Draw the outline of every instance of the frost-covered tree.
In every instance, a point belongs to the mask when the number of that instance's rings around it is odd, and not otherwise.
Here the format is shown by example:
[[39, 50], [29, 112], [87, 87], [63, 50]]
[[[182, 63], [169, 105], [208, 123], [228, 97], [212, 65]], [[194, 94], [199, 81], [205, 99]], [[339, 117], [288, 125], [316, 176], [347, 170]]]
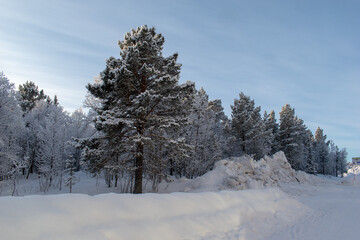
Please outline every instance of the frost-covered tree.
[[230, 144], [232, 136], [231, 134], [231, 130], [230, 121], [226, 115], [225, 115], [221, 100], [220, 99], [217, 99], [209, 101], [208, 105], [208, 109], [212, 110], [214, 112], [215, 116], [215, 122], [214, 131], [215, 135], [218, 139], [218, 143], [222, 152], [221, 158], [226, 158], [231, 156], [231, 144]]
[[[85, 114], [81, 107], [79, 108], [74, 111], [71, 115], [69, 119], [69, 122], [67, 126], [67, 134], [66, 139], [76, 138], [74, 139], [88, 138], [94, 135], [96, 131], [96, 130], [93, 125], [93, 120], [90, 114], [90, 117], [89, 114]], [[74, 144], [67, 143], [66, 147], [66, 151], [68, 155], [71, 155], [74, 160], [75, 171], [79, 171], [80, 169], [80, 164], [82, 155], [81, 153], [81, 149], [79, 148], [74, 147]]]
[[346, 148], [344, 148], [340, 150], [338, 156], [338, 165], [339, 175], [340, 173], [342, 177], [343, 175], [347, 170], [346, 168], [347, 164], [347, 156], [348, 154]]
[[74, 184], [75, 186], [76, 180], [75, 172], [76, 168], [76, 161], [73, 159], [70, 158], [66, 160], [66, 169], [68, 173], [68, 175], [66, 179], [65, 180], [65, 185], [69, 187], [69, 192], [72, 193], [72, 188]]
[[248, 95], [247, 97], [244, 93], [240, 93], [239, 98], [234, 100], [234, 105], [231, 106], [232, 112], [232, 133], [236, 140], [235, 143], [240, 151], [236, 151], [235, 155], [244, 154], [254, 154], [256, 158], [262, 157], [268, 153], [264, 146], [264, 123], [260, 115], [261, 107], [255, 107], [254, 99], [252, 101]]
[[179, 126], [179, 122], [187, 113], [191, 101], [189, 97], [194, 90], [194, 85], [190, 83], [179, 85], [178, 82], [181, 65], [177, 63], [177, 54], [166, 57], [161, 56], [165, 37], [156, 33], [155, 29], [142, 26], [126, 34], [123, 41], [118, 41], [121, 50], [119, 59], [112, 57], [107, 60], [105, 70], [100, 74], [101, 82], [87, 85], [88, 91], [95, 97], [101, 100], [101, 107], [95, 109], [98, 115], [95, 124], [96, 128], [103, 133], [103, 136], [89, 139], [85, 141], [87, 157], [90, 162], [90, 167], [94, 171], [108, 167], [113, 171], [128, 170], [133, 177], [133, 193], [141, 193], [144, 173], [148, 163], [147, 149], [154, 146], [161, 140], [175, 146], [182, 142], [182, 139], [170, 139], [166, 133], [168, 129], [172, 131]]
[[24, 135], [23, 135], [25, 127], [20, 107], [16, 97], [16, 92], [13, 83], [12, 85], [2, 71], [0, 74], [0, 180], [7, 178], [14, 178], [14, 194], [16, 189], [15, 185], [16, 183], [16, 177], [25, 167], [26, 162], [23, 147]]
[[314, 173], [315, 165], [314, 161], [313, 146], [313, 136], [311, 132], [304, 123], [304, 121], [296, 116], [295, 118], [295, 122], [296, 126], [294, 134], [295, 138], [295, 143], [296, 143], [298, 147], [297, 152], [298, 152], [297, 159], [298, 164], [295, 168], [295, 169], [305, 171], [310, 173]]
[[28, 131], [28, 149], [29, 163], [28, 176], [31, 172], [31, 170], [41, 176], [40, 187], [42, 191], [46, 191], [52, 184], [54, 179], [58, 178], [61, 189], [62, 183], [62, 173], [65, 168], [65, 160], [68, 154], [65, 152], [66, 142], [70, 140], [67, 136], [68, 116], [63, 110], [61, 106], [50, 103], [48, 101], [40, 100], [30, 112], [25, 115]]
[[314, 143], [314, 137], [312, 133], [308, 128], [306, 131], [306, 133], [307, 133], [304, 139], [304, 142], [303, 142], [305, 150], [305, 160], [306, 162], [305, 169], [301, 169], [305, 171], [305, 172], [313, 174], [316, 173], [316, 164], [315, 160]]
[[202, 87], [196, 94], [194, 100], [188, 119], [188, 125], [184, 127], [185, 137], [188, 143], [194, 147], [191, 152], [191, 156], [185, 164], [183, 171], [185, 172], [182, 174], [189, 178], [193, 178], [203, 174], [212, 169], [215, 162], [222, 158], [221, 140], [217, 132], [220, 133], [220, 128], [217, 117], [215, 112], [210, 107], [216, 108], [214, 105], [209, 105], [209, 101], [208, 96]]
[[329, 153], [328, 158], [328, 163], [326, 167], [326, 170], [327, 174], [335, 176], [338, 176], [338, 168], [337, 170], [338, 164], [337, 165], [338, 160], [339, 148], [335, 145], [334, 141], [330, 140], [329, 139], [328, 150], [329, 150], [328, 153]]

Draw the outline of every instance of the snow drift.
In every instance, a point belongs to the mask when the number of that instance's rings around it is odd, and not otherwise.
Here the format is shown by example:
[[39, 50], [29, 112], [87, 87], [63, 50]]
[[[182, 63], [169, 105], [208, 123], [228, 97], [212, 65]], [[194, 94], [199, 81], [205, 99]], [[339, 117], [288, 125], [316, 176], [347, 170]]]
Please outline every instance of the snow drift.
[[[272, 157], [266, 156], [258, 161], [248, 156], [236, 157], [227, 158], [216, 162], [213, 170], [193, 180], [183, 179], [177, 182], [175, 181], [172, 185], [178, 185], [177, 187], [173, 186], [170, 187], [170, 191], [174, 191], [175, 188], [179, 191], [192, 192], [215, 191], [230, 189], [235, 190], [256, 189], [268, 187], [279, 186], [283, 183], [295, 182], [306, 183], [314, 183], [320, 181], [317, 177], [301, 171], [296, 171], [292, 169], [283, 152], [277, 152]], [[181, 190], [181, 184], [184, 188]]]
[[260, 239], [265, 238], [281, 227], [296, 220], [306, 212], [308, 208], [277, 189], [266, 189], [264, 190], [229, 191], [195, 193], [149, 194], [138, 195], [122, 194], [105, 194], [94, 196], [78, 194], [67, 194], [47, 196], [9, 197], [0, 198], [0, 229], [2, 229], [1, 238], [9, 240], [22, 239], [34, 240], [49, 239], [74, 239], [78, 240], [121, 239], [221, 239]]

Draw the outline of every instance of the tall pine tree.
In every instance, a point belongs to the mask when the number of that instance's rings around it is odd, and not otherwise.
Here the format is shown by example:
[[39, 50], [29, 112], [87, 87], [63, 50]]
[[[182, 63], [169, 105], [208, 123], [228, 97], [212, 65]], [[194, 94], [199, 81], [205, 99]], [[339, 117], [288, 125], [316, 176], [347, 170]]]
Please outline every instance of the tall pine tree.
[[35, 106], [37, 101], [48, 98], [47, 97], [46, 95], [45, 95], [43, 90], [38, 91], [38, 86], [36, 86], [34, 82], [30, 81], [31, 82], [27, 81], [27, 82], [21, 85], [19, 85], [19, 89], [20, 97], [19, 96], [20, 105], [22, 109], [25, 113], [31, 111]]
[[133, 193], [142, 193], [142, 186], [144, 171], [149, 160], [146, 153], [160, 141], [165, 142], [172, 146], [181, 146], [182, 139], [170, 139], [166, 133], [168, 129], [172, 131], [179, 126], [179, 121], [186, 116], [191, 95], [195, 91], [193, 83], [178, 84], [181, 65], [177, 63], [177, 53], [167, 57], [161, 56], [165, 37], [156, 33], [155, 29], [142, 26], [125, 35], [124, 40], [119, 42], [121, 59], [111, 57], [107, 60], [105, 70], [100, 74], [101, 82], [87, 85], [88, 91], [102, 102], [101, 107], [96, 109], [98, 115], [95, 122], [96, 128], [102, 132], [103, 136], [90, 139], [86, 142], [88, 156], [91, 160], [92, 165], [96, 166], [93, 170], [104, 167], [108, 165], [115, 169], [126, 168], [133, 174], [134, 180]]
[[261, 108], [255, 106], [254, 100], [251, 100], [249, 96], [247, 96], [243, 93], [240, 93], [239, 98], [234, 100], [234, 105], [231, 106], [232, 110], [232, 132], [236, 140], [235, 143], [240, 151], [236, 152], [237, 155], [242, 154], [254, 154], [256, 158], [262, 157], [268, 153], [264, 148], [264, 121], [262, 120], [260, 112]]
[[303, 121], [295, 116], [295, 109], [288, 104], [284, 105], [280, 113], [279, 139], [280, 150], [284, 152], [289, 162], [294, 169], [299, 170], [301, 169], [303, 162], [302, 156], [304, 149], [302, 143]]
[[317, 164], [317, 172], [321, 174], [331, 174], [328, 170], [329, 158], [329, 143], [331, 142], [326, 141], [327, 136], [323, 134], [323, 130], [322, 128], [318, 127], [315, 133], [315, 157], [315, 161]]

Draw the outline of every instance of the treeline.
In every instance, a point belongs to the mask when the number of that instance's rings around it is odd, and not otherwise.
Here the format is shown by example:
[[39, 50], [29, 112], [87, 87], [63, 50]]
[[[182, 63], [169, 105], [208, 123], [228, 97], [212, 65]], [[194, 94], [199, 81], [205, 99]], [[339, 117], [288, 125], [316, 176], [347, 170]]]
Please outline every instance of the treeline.
[[70, 115], [60, 106], [56, 97], [50, 98], [32, 82], [24, 83], [17, 92], [3, 73], [0, 78], [0, 179], [10, 178], [16, 180], [18, 176], [28, 177], [32, 174], [39, 176], [41, 191], [46, 191], [51, 185], [61, 188], [65, 179], [68, 186], [72, 186], [73, 172], [81, 168], [95, 174], [104, 174], [108, 187], [115, 186], [126, 192], [141, 193], [145, 179], [151, 181], [153, 191], [157, 190], [158, 184], [170, 176], [193, 178], [212, 170], [215, 162], [223, 158], [248, 154], [256, 159], [283, 150], [294, 169], [308, 172], [338, 176], [345, 171], [347, 150], [340, 149], [318, 128], [314, 136], [290, 105], [286, 105], [281, 109], [278, 122], [273, 111], [262, 114], [260, 106], [255, 106], [254, 100], [242, 93], [233, 101], [231, 119], [224, 114], [221, 100], [210, 101], [204, 89], [196, 90], [193, 82], [179, 83], [181, 65], [177, 63], [177, 53], [166, 58], [161, 54], [165, 38], [154, 29], [142, 26], [125, 35], [124, 41], [118, 41], [121, 50], [120, 58], [111, 57], [106, 62], [106, 67], [95, 82], [87, 86], [88, 92], [85, 102], [90, 111], [86, 114], [80, 109]]
[[80, 169], [81, 150], [74, 148], [71, 144], [73, 137], [89, 137], [95, 133], [92, 121], [80, 108], [70, 115], [59, 105], [58, 100], [56, 96], [52, 99], [36, 86], [34, 82], [27, 82], [19, 86], [18, 92], [16, 91], [14, 85], [10, 83], [7, 77], [1, 71], [0, 76], [0, 180], [11, 179], [14, 181], [13, 195], [16, 193], [16, 182], [19, 177], [28, 178], [32, 174], [36, 174], [39, 179], [40, 190], [45, 192], [52, 186], [56, 186], [61, 190], [64, 185], [72, 185], [72, 182], [66, 182], [73, 177], [68, 175], [72, 169], [76, 170]]

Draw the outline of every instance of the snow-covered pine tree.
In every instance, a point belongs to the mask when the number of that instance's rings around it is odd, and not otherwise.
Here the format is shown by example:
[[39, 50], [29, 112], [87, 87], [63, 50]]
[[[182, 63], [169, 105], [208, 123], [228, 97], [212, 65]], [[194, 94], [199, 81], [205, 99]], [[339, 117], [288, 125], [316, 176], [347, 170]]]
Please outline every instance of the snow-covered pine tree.
[[304, 145], [305, 142], [308, 137], [307, 129], [302, 119], [298, 118], [295, 114], [295, 109], [288, 104], [286, 104], [282, 109], [280, 113], [279, 140], [280, 150], [284, 152], [289, 162], [294, 169], [299, 170], [305, 170], [307, 162], [306, 153], [307, 155]]
[[34, 82], [30, 81], [31, 82], [27, 81], [27, 82], [21, 85], [19, 85], [19, 97], [20, 105], [22, 109], [25, 113], [31, 111], [35, 106], [37, 101], [48, 98], [47, 97], [46, 95], [45, 95], [43, 90], [38, 91], [38, 86], [36, 86]]
[[226, 158], [231, 156], [231, 151], [230, 140], [232, 136], [231, 135], [231, 129], [228, 117], [225, 115], [221, 100], [219, 99], [215, 99], [208, 102], [208, 108], [214, 112], [215, 114], [215, 122], [214, 133], [218, 140], [217, 141], [221, 150], [222, 150], [222, 154], [221, 159]]
[[264, 131], [263, 136], [264, 146], [265, 152], [270, 153], [271, 153], [273, 148], [274, 148], [275, 138], [274, 129], [277, 124], [276, 122], [272, 122], [273, 119], [270, 118], [271, 114], [275, 111], [271, 111], [271, 112], [269, 115], [265, 110], [263, 118], [264, 124]]
[[341, 164], [341, 162], [340, 151], [338, 147], [336, 145], [335, 160], [335, 175], [336, 177], [340, 176], [338, 175], [343, 173], [340, 173]]
[[298, 150], [297, 148], [298, 154], [298, 166], [297, 170], [307, 171], [305, 172], [313, 173], [315, 168], [314, 160], [312, 143], [313, 141], [313, 137], [311, 132], [304, 123], [304, 121], [296, 116], [295, 118], [296, 122], [296, 130], [294, 134], [295, 135], [296, 135], [295, 141], [298, 145]]
[[314, 137], [312, 133], [308, 128], [307, 130], [307, 137], [305, 138], [304, 145], [306, 153], [306, 166], [304, 171], [312, 174], [316, 173], [315, 152], [314, 154]]
[[334, 167], [333, 171], [335, 176], [337, 177], [340, 175], [342, 178], [343, 174], [344, 173], [345, 173], [347, 169], [346, 168], [347, 162], [346, 157], [347, 159], [347, 152], [345, 148], [344, 148], [340, 150], [336, 145], [334, 150], [332, 153], [333, 155]]
[[264, 119], [265, 128], [264, 126], [265, 132], [265, 137], [264, 141], [267, 146], [266, 147], [271, 149], [269, 153], [273, 154], [280, 150], [279, 149], [278, 135], [279, 129], [279, 124], [278, 124], [276, 119], [274, 110], [271, 110], [269, 114], [267, 114], [266, 110], [264, 113], [263, 121]]
[[340, 173], [343, 178], [343, 174], [348, 170], [346, 169], [347, 163], [347, 156], [348, 154], [346, 148], [344, 148], [340, 150], [339, 154], [339, 158], [338, 162], [339, 166], [338, 165], [339, 171]]
[[239, 95], [239, 99], [234, 99], [234, 105], [231, 106], [232, 110], [232, 133], [236, 140], [236, 144], [240, 151], [236, 151], [235, 155], [244, 154], [254, 154], [256, 158], [260, 158], [268, 153], [264, 148], [264, 141], [263, 137], [264, 133], [264, 123], [261, 117], [260, 111], [261, 111], [260, 106], [256, 107], [255, 106], [254, 100], [251, 100], [250, 97], [241, 92]]
[[327, 166], [329, 162], [329, 143], [330, 142], [326, 141], [327, 136], [323, 134], [323, 130], [319, 127], [318, 127], [315, 133], [315, 145], [314, 149], [315, 151], [315, 161], [317, 165], [317, 172], [321, 174], [329, 174], [327, 171]]
[[179, 126], [178, 121], [186, 115], [191, 101], [189, 97], [194, 90], [194, 83], [188, 83], [180, 85], [178, 83], [181, 65], [177, 63], [177, 54], [167, 57], [161, 56], [165, 37], [156, 33], [155, 29], [142, 26], [125, 35], [124, 40], [119, 42], [121, 59], [110, 57], [106, 63], [106, 69], [100, 74], [101, 82], [97, 84], [90, 84], [86, 87], [90, 93], [102, 101], [101, 107], [97, 109], [96, 129], [103, 132], [103, 137], [89, 139], [85, 142], [87, 154], [91, 161], [93, 169], [99, 170], [109, 164], [118, 169], [126, 167], [134, 174], [134, 193], [142, 193], [142, 187], [144, 168], [149, 160], [145, 157], [146, 148], [156, 143], [161, 139], [176, 145], [178, 139], [167, 139], [167, 135], [150, 134], [156, 130], [166, 131], [168, 129], [172, 130]]
[[328, 175], [338, 176], [337, 175], [337, 156], [338, 148], [335, 144], [334, 141], [330, 140], [329, 139], [329, 144], [328, 146], [329, 148], [328, 163], [326, 167], [326, 171]]
[[76, 160], [71, 158], [70, 158], [66, 160], [66, 170], [68, 171], [68, 175], [66, 179], [65, 180], [65, 185], [69, 187], [69, 192], [72, 193], [72, 186], [75, 185], [76, 181], [75, 171], [76, 169]]

